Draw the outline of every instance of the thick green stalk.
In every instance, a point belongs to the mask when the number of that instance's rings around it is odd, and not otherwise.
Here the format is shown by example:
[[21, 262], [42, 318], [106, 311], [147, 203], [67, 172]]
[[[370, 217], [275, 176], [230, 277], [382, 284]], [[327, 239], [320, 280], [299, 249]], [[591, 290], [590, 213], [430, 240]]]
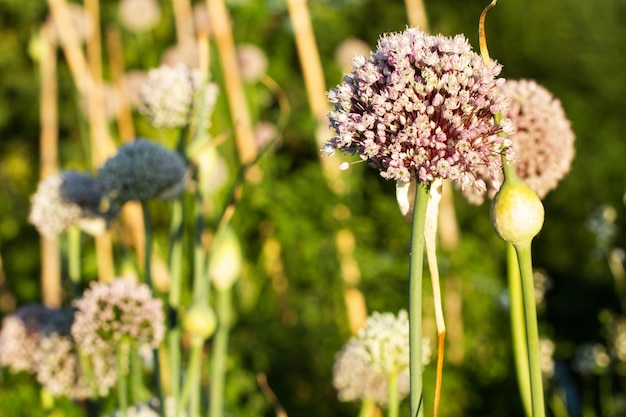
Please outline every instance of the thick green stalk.
[[507, 243], [507, 258], [508, 268], [507, 272], [508, 278], [510, 306], [510, 313], [513, 347], [517, 379], [521, 397], [525, 412], [527, 417], [532, 416], [532, 409], [530, 387], [529, 362], [526, 340], [526, 324], [524, 314], [524, 308], [522, 292], [522, 285], [519, 266], [515, 249], [513, 245]]
[[209, 417], [222, 417], [224, 400], [224, 386], [230, 327], [231, 323], [231, 288], [215, 290], [217, 308], [218, 322], [218, 326], [214, 341], [211, 371], [210, 402]]
[[373, 399], [369, 398], [367, 398], [363, 400], [360, 411], [358, 417], [371, 417], [373, 414], [376, 408], [376, 403]]
[[515, 245], [520, 268], [524, 311], [524, 316], [526, 324], [527, 354], [528, 354], [530, 385], [532, 412], [532, 417], [545, 417], [545, 411], [543, 385], [542, 375], [540, 365], [540, 359], [538, 329], [536, 310], [531, 251], [531, 244]]
[[[141, 204], [144, 221], [145, 243], [144, 276], [144, 281], [150, 288], [154, 293], [154, 290], [151, 275], [151, 263], [153, 240], [153, 235], [151, 219], [148, 201], [142, 199]], [[156, 395], [159, 405], [159, 414], [161, 417], [165, 417], [164, 410], [164, 401], [160, 360], [158, 349], [153, 349], [154, 372], [154, 376]]]
[[122, 413], [122, 417], [127, 417], [127, 411], [129, 406], [128, 401], [128, 387], [127, 374], [128, 352], [129, 346], [128, 342], [120, 342], [120, 343], [116, 350], [117, 383], [117, 392], [118, 406]]
[[167, 340], [168, 364], [170, 379], [170, 396], [178, 400], [179, 392], [181, 360], [180, 339], [181, 334], [179, 318], [178, 318], [180, 302], [183, 248], [183, 203], [182, 198], [176, 198], [172, 204], [172, 210], [170, 230], [170, 238], [171, 244], [168, 258], [170, 281], [170, 289], [168, 294], [169, 318], [169, 324], [167, 334]]
[[204, 340], [201, 338], [192, 338], [190, 354], [185, 381], [177, 403], [176, 417], [180, 417], [188, 401], [191, 400], [190, 411], [189, 417], [198, 417], [199, 415], [200, 397], [198, 388], [200, 383], [201, 375], [200, 371], [202, 365], [201, 361], [202, 355], [202, 351]]
[[423, 404], [423, 384], [422, 375], [423, 371], [422, 358], [422, 288], [424, 247], [425, 243], [424, 238], [426, 211], [428, 200], [429, 188], [417, 180], [417, 186], [412, 223], [410, 268], [409, 277], [409, 311], [410, 333], [410, 365], [411, 417], [420, 417], [424, 415]]
[[398, 380], [398, 376], [397, 372], [394, 372], [388, 376], [388, 417], [398, 417], [399, 413], [399, 403]]

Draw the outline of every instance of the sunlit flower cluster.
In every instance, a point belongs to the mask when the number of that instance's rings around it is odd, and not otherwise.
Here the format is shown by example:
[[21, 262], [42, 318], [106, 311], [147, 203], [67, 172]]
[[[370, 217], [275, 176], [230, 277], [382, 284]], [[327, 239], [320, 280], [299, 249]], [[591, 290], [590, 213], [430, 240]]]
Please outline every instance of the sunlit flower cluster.
[[93, 283], [75, 303], [77, 310], [72, 328], [72, 334], [80, 348], [85, 352], [90, 354], [108, 346], [117, 346], [124, 341], [157, 347], [163, 338], [165, 330], [164, 317], [161, 300], [154, 298], [147, 285], [135, 283], [125, 279], [116, 279], [109, 283]]
[[452, 38], [428, 35], [412, 27], [404, 32], [384, 35], [369, 59], [358, 55], [353, 61], [353, 72], [344, 77], [343, 83], [328, 92], [328, 98], [335, 108], [329, 113], [330, 124], [337, 133], [325, 146], [324, 151], [331, 154], [335, 149], [359, 154], [361, 158], [380, 171], [382, 177], [407, 182], [415, 178], [428, 185], [436, 178], [451, 179], [464, 187], [475, 187], [479, 190], [487, 189], [484, 180], [475, 177], [478, 167], [484, 167], [495, 178], [501, 169], [501, 153], [506, 151], [508, 143], [500, 132], [510, 133], [515, 129], [506, 118], [499, 124], [494, 121], [494, 115], [506, 111], [508, 102], [498, 88], [505, 80], [496, 78], [502, 67], [494, 61], [487, 63], [473, 51], [465, 37], [461, 35]]
[[47, 177], [39, 183], [36, 193], [32, 196], [31, 203], [30, 221], [42, 235], [52, 238], [72, 225], [76, 225], [92, 233], [97, 233], [106, 227], [106, 220], [99, 211], [102, 190], [99, 182], [88, 174], [71, 171], [63, 171], [58, 174]]

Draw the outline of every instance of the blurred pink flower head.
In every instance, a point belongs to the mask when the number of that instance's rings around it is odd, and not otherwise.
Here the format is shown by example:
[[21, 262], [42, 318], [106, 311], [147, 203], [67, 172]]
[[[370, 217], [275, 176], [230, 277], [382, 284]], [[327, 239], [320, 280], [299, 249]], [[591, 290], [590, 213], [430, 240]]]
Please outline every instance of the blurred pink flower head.
[[371, 53], [369, 59], [359, 55], [353, 59], [353, 72], [346, 75], [342, 83], [328, 92], [328, 99], [336, 107], [329, 114], [330, 124], [337, 133], [325, 146], [324, 151], [331, 154], [335, 149], [357, 154], [378, 170], [383, 178], [406, 182], [416, 179], [427, 185], [437, 178], [450, 179], [460, 184], [462, 188], [473, 187], [483, 191], [486, 187], [484, 180], [476, 178], [475, 172], [483, 165], [494, 178], [501, 169], [501, 152], [508, 152], [507, 141], [499, 133], [510, 133], [510, 122], [495, 123], [493, 116], [507, 109], [507, 101], [498, 88], [505, 80], [496, 78], [502, 69], [496, 62], [485, 63], [482, 57], [474, 52], [464, 36], [449, 37], [428, 35], [414, 28], [410, 28], [403, 32], [386, 34], [380, 38], [375, 52]]
[[268, 60], [264, 51], [256, 45], [250, 44], [239, 44], [236, 53], [238, 62], [241, 72], [242, 79], [247, 82], [256, 82], [260, 80], [265, 76], [268, 66]]
[[[510, 135], [511, 147], [516, 154], [515, 169], [517, 176], [536, 192], [540, 198], [544, 198], [570, 170], [575, 154], [574, 142], [575, 137], [561, 104], [549, 91], [533, 80], [507, 80], [499, 89], [509, 99], [509, 108], [502, 114], [515, 125], [515, 132]], [[491, 199], [498, 190], [504, 177], [501, 173], [496, 179], [490, 178], [483, 169], [478, 175], [488, 183], [488, 195]], [[464, 194], [473, 204], [480, 204], [484, 201], [485, 193], [474, 190], [465, 190]]]

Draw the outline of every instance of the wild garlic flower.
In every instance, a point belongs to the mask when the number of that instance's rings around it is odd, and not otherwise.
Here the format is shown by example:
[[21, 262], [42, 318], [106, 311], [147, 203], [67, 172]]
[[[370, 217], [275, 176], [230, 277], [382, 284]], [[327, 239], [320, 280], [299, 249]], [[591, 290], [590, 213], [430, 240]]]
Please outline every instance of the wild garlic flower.
[[[404, 398], [410, 392], [409, 375], [409, 363], [410, 359], [409, 344], [409, 322], [408, 313], [402, 309], [397, 316], [390, 313], [374, 313], [367, 319], [363, 328], [344, 347], [337, 355], [333, 369], [333, 385], [338, 391], [338, 396], [341, 401], [351, 401], [367, 399], [375, 400], [379, 405], [385, 405], [388, 401], [388, 377], [393, 374], [398, 375], [399, 397]], [[426, 365], [430, 360], [431, 354], [428, 337], [423, 339], [422, 362]]]
[[[571, 165], [575, 155], [574, 141], [575, 135], [567, 118], [561, 103], [553, 94], [533, 80], [521, 79], [523, 80], [507, 80], [499, 89], [509, 99], [509, 107], [502, 115], [511, 120], [517, 129], [509, 136], [512, 148], [516, 153], [515, 169], [517, 176], [543, 199], [571, 169]], [[466, 190], [465, 194], [470, 202], [480, 204], [484, 199], [484, 193], [472, 193], [474, 190]], [[492, 198], [502, 182], [502, 173], [489, 190], [489, 197]], [[489, 184], [490, 179], [484, 170], [481, 177]]]
[[[181, 63], [174, 66], [165, 65], [149, 71], [146, 82], [141, 91], [142, 103], [138, 111], [148, 117], [154, 127], [179, 128], [187, 126], [192, 121], [194, 100], [202, 87], [203, 76], [199, 69], [189, 67]], [[217, 86], [211, 82], [204, 86], [205, 90], [205, 104], [203, 117], [209, 118], [217, 99]]]
[[410, 28], [403, 32], [386, 34], [380, 38], [375, 52], [367, 59], [362, 55], [353, 59], [353, 72], [344, 76], [343, 83], [328, 92], [328, 99], [336, 107], [329, 114], [330, 124], [337, 133], [325, 146], [324, 151], [328, 153], [338, 150], [357, 153], [385, 178], [405, 182], [417, 179], [427, 185], [437, 178], [450, 179], [460, 184], [462, 188], [471, 187], [483, 190], [487, 187], [483, 180], [476, 178], [475, 172], [483, 165], [494, 178], [501, 169], [501, 153], [507, 150], [508, 142], [499, 133], [512, 131], [512, 125], [506, 120], [499, 124], [494, 123], [494, 115], [507, 110], [507, 101], [497, 88], [505, 81], [497, 78], [502, 66], [493, 61], [488, 64], [473, 50], [464, 36], [458, 35], [453, 38], [428, 35], [414, 28]]
[[93, 234], [101, 233], [105, 228], [108, 218], [103, 217], [99, 210], [102, 193], [101, 184], [88, 174], [79, 173], [74, 171], [63, 171], [56, 175], [49, 176], [39, 183], [36, 193], [32, 196], [29, 220], [43, 236], [53, 238], [68, 227], [75, 225]]
[[147, 344], [155, 348], [159, 345], [163, 338], [165, 330], [163, 309], [161, 300], [153, 297], [147, 285], [135, 283], [125, 279], [116, 279], [109, 283], [93, 283], [75, 303], [77, 310], [74, 323], [71, 331], [81, 351], [86, 353], [91, 354], [109, 346], [118, 347], [122, 341], [140, 344]]
[[[121, 410], [118, 410], [113, 413], [108, 415], [108, 417], [159, 417], [158, 408], [158, 400], [154, 400], [147, 403], [136, 404], [128, 408], [125, 413]], [[176, 399], [169, 397], [165, 399], [165, 408], [164, 412], [166, 417], [172, 417], [176, 416]], [[184, 410], [180, 414], [181, 417], [187, 417], [188, 415]]]
[[121, 205], [130, 200], [146, 200], [151, 198], [168, 199], [173, 198], [181, 192], [184, 186], [186, 177], [186, 164], [181, 156], [152, 141], [144, 139], [137, 139], [120, 147], [116, 155], [108, 159], [98, 172], [98, 177], [102, 185], [105, 202], [116, 207]]

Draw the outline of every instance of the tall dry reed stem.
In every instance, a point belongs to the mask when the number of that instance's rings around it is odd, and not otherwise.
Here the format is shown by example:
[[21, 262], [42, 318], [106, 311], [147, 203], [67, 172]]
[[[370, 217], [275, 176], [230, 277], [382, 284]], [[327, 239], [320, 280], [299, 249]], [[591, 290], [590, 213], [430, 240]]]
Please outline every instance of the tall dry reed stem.
[[193, 21], [191, 4], [189, 0], [172, 0], [174, 18], [175, 20], [175, 27], [178, 43], [181, 44], [194, 41]]
[[235, 46], [230, 23], [231, 19], [223, 0], [206, 0], [212, 30], [218, 53], [224, 79], [224, 89], [227, 93], [227, 97], [232, 121], [235, 132], [237, 149], [241, 163], [245, 165], [253, 162], [258, 154], [258, 148], [254, 136], [251, 119], [237, 60]]
[[[40, 108], [40, 180], [58, 172], [58, 111], [57, 100], [58, 90], [57, 75], [56, 44], [53, 40], [52, 25], [46, 25], [41, 28], [42, 49], [39, 62], [41, 83]], [[59, 307], [62, 301], [61, 280], [61, 270], [60, 251], [58, 239], [41, 236], [41, 270], [42, 300], [43, 304], [49, 307]]]
[[419, 28], [423, 31], [428, 31], [428, 21], [423, 0], [405, 0], [405, 4], [407, 12], [409, 24], [413, 27]]

